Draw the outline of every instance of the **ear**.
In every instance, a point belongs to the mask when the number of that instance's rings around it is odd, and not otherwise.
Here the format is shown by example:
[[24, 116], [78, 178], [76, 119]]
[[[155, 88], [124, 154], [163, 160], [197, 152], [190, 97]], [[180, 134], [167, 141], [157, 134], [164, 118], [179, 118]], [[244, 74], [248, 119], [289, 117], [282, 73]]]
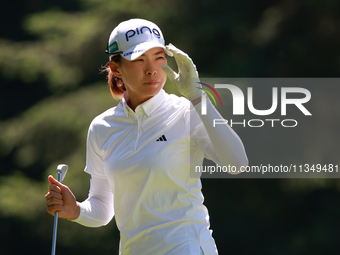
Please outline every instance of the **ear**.
[[118, 65], [115, 61], [110, 61], [110, 69], [113, 74], [119, 78], [122, 78], [122, 75], [119, 70], [120, 70], [119, 66]]

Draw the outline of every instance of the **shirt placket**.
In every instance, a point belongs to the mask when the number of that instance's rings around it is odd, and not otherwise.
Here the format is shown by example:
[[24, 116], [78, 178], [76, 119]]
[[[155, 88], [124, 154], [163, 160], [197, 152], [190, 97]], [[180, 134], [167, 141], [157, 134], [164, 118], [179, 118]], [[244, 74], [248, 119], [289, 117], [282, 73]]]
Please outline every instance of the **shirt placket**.
[[143, 114], [142, 110], [139, 108], [137, 108], [136, 111], [135, 115], [137, 122], [137, 124], [135, 132], [135, 136], [134, 138], [135, 142], [134, 151], [137, 151], [139, 143], [139, 140], [142, 133], [141, 126], [142, 126]]

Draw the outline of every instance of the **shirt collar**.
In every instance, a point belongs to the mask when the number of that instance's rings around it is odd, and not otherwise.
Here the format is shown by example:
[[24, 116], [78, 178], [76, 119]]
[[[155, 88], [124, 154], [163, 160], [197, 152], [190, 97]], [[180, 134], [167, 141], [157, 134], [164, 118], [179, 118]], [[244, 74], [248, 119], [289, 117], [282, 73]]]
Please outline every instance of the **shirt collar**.
[[[141, 107], [144, 111], [147, 116], [149, 116], [165, 101], [166, 97], [166, 93], [162, 88], [159, 93], [143, 103], [138, 106], [137, 106], [136, 110], [139, 107]], [[127, 97], [128, 95], [124, 92], [122, 99], [122, 103], [124, 111], [127, 117], [128, 117], [129, 111], [132, 111], [130, 107], [128, 106], [127, 101]]]

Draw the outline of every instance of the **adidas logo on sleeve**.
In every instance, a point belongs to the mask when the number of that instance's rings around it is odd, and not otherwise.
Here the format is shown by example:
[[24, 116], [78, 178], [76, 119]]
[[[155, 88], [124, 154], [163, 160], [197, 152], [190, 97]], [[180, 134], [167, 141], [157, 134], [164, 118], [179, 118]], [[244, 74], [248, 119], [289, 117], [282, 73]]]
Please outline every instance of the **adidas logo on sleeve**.
[[166, 137], [163, 135], [156, 140], [157, 141], [167, 141]]

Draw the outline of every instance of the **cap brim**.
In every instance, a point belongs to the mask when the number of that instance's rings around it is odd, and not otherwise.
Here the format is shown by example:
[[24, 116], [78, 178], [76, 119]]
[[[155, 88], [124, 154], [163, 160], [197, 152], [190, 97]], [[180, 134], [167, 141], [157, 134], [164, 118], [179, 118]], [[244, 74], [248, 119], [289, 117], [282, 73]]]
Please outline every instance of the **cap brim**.
[[130, 48], [122, 53], [121, 55], [126, 59], [130, 61], [134, 60], [139, 57], [147, 51], [153, 48], [157, 48], [158, 47], [163, 48], [166, 53], [170, 56], [173, 54], [167, 50], [166, 50], [165, 46], [159, 43], [153, 42], [145, 42], [140, 44], [139, 44]]

